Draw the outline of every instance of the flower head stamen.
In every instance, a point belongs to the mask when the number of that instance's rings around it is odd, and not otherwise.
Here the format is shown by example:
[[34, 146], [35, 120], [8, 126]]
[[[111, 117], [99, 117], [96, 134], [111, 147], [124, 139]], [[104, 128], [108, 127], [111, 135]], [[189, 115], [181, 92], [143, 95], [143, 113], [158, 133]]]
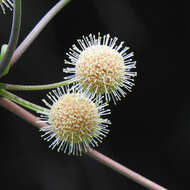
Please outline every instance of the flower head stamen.
[[5, 9], [4, 5], [12, 11], [14, 7], [14, 5], [13, 0], [0, 0], [0, 5], [3, 12], [5, 15]]
[[58, 88], [57, 91], [53, 91], [47, 95], [50, 100], [53, 104], [49, 104], [45, 99], [44, 102], [50, 109], [48, 113], [42, 113], [41, 120], [40, 122], [48, 123], [48, 126], [40, 128], [42, 129], [40, 130], [45, 132], [43, 136], [45, 140], [49, 141], [53, 139], [55, 140], [48, 146], [53, 149], [57, 146], [57, 150], [67, 152], [68, 154], [79, 155], [83, 152], [87, 152], [92, 147], [98, 146], [98, 143], [102, 142], [102, 138], [105, 137], [109, 130], [107, 128], [110, 123], [109, 120], [101, 118], [102, 116], [110, 113], [110, 110], [104, 110], [107, 105], [106, 103], [98, 102], [94, 102], [93, 98], [89, 95], [79, 92], [74, 91], [67, 89], [62, 88]]
[[135, 66], [136, 62], [132, 60], [134, 53], [132, 52], [127, 54], [129, 47], [123, 47], [124, 43], [125, 42], [121, 42], [117, 47], [116, 43], [119, 38], [111, 38], [109, 34], [105, 35], [101, 38], [100, 33], [97, 38], [95, 35], [90, 34], [88, 38], [83, 36], [83, 39], [78, 41], [80, 48], [75, 45], [74, 44], [67, 54], [69, 61], [65, 60], [66, 64], [74, 65], [74, 67], [69, 67], [63, 70], [64, 72], [73, 74], [64, 78], [66, 79], [75, 78], [76, 83], [75, 87], [86, 91], [94, 95], [100, 95], [104, 94], [107, 100], [110, 101], [112, 98], [115, 104], [116, 101], [121, 99], [121, 95], [123, 96], [127, 95], [124, 89], [130, 91], [134, 85], [133, 81], [135, 80], [132, 78], [136, 76], [136, 72], [131, 71]]

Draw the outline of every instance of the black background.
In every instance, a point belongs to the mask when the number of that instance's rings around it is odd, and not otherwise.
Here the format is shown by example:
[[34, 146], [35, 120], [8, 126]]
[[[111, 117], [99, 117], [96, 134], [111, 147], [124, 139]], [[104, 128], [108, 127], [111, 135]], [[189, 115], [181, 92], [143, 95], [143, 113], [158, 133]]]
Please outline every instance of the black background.
[[[65, 54], [71, 46], [79, 38], [90, 33], [96, 34], [100, 32], [104, 34], [110, 33], [112, 37], [117, 36], [121, 41], [125, 41], [135, 53], [138, 74], [134, 91], [115, 106], [111, 105], [112, 113], [109, 118], [112, 122], [110, 133], [97, 150], [150, 179], [171, 190], [188, 189], [189, 184], [190, 138], [190, 111], [188, 61], [184, 59], [185, 51], [184, 41], [188, 35], [186, 35], [185, 17], [188, 11], [181, 2], [167, 1], [157, 1], [119, 0], [115, 1], [103, 0], [80, 0], [73, 0], [54, 18], [12, 69], [8, 75], [1, 80], [5, 82], [23, 84], [45, 84], [63, 80], [63, 71]], [[74, 157], [48, 150], [48, 144], [42, 140], [37, 129], [3, 108], [0, 108], [0, 114], [1, 176], [1, 186], [8, 190], [13, 188], [34, 190], [82, 190], [86, 189], [91, 190], [103, 189], [107, 190], [122, 189], [143, 190], [145, 188], [122, 176], [85, 155], [81, 157]], [[21, 34], [19, 44], [38, 21], [57, 1], [39, 0], [41, 1], [23, 1], [23, 14]], [[0, 14], [0, 44], [7, 43], [9, 37], [11, 24], [11, 12], [7, 9], [7, 15]], [[42, 92], [16, 92], [16, 94], [42, 106], [41, 99], [45, 97], [46, 91]]]

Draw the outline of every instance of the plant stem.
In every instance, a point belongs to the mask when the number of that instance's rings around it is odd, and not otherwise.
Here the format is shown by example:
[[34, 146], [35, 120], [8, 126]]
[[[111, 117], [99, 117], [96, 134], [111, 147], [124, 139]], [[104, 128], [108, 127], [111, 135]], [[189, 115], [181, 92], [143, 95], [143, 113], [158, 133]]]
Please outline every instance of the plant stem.
[[[129, 169], [113, 160], [102, 154], [94, 150], [91, 150], [86, 154], [103, 164], [111, 168], [117, 172], [134, 181], [147, 188], [151, 190], [165, 190], [167, 189], [157, 184], [138, 174]], [[7, 109], [31, 124], [39, 128], [44, 126], [47, 124], [43, 123], [37, 123], [37, 118], [33, 115], [21, 107], [10, 101], [5, 98], [0, 98], [0, 105]]]
[[21, 0], [15, 0], [14, 2], [14, 6], [13, 21], [12, 26], [11, 33], [8, 45], [8, 47], [4, 56], [1, 62], [0, 63], [0, 75], [1, 77], [4, 71], [10, 63], [10, 61], [13, 55], [15, 49], [17, 45], [18, 40], [20, 32], [21, 18]]
[[10, 100], [26, 108], [36, 112], [49, 112], [49, 110], [47, 109], [32, 103], [21, 98], [3, 89], [0, 89], [0, 96], [5, 97]]
[[88, 155], [106, 166], [109, 167], [114, 170], [128, 178], [145, 187], [148, 189], [153, 190], [166, 190], [165, 188], [153, 182], [139, 174], [129, 169], [115, 161], [100, 153], [94, 150], [90, 151], [86, 154]]
[[12, 84], [0, 83], [0, 88], [6, 89], [9, 90], [24, 91], [31, 91], [44, 90], [56, 88], [71, 84], [72, 83], [76, 81], [74, 79], [70, 79], [70, 80], [63, 81], [61, 82], [55, 83], [44, 85], [16, 85]]
[[32, 114], [21, 107], [13, 102], [6, 98], [1, 98], [0, 96], [0, 105], [10, 111], [23, 119], [29, 123], [36, 127], [43, 127], [44, 125], [44, 123], [37, 123], [37, 122], [39, 119]]
[[60, 0], [53, 8], [48, 11], [48, 12], [39, 22], [27, 36], [25, 39], [19, 46], [14, 53], [14, 54], [11, 60], [11, 65], [13, 65], [22, 55], [28, 48], [40, 33], [51, 20], [70, 0]]

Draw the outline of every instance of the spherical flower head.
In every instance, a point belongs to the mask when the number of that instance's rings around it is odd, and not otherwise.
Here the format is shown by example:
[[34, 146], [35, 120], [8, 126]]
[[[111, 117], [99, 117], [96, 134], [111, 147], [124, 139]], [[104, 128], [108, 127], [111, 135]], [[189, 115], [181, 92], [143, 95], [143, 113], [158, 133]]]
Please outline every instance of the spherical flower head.
[[53, 149], [57, 146], [59, 151], [63, 151], [66, 153], [76, 155], [80, 155], [84, 152], [86, 152], [93, 147], [98, 146], [98, 142], [102, 142], [102, 138], [105, 137], [109, 130], [107, 128], [110, 123], [109, 120], [101, 118], [102, 115], [110, 114], [110, 110], [105, 110], [106, 103], [102, 104], [102, 102], [94, 102], [91, 96], [80, 92], [71, 92], [58, 89], [59, 90], [51, 92], [48, 96], [53, 103], [51, 106], [47, 101], [43, 100], [50, 109], [48, 113], [43, 112], [43, 116], [41, 116], [41, 122], [45, 122], [49, 125], [40, 129], [46, 133], [42, 136], [48, 141], [54, 139], [52, 143], [49, 147]]
[[99, 34], [97, 38], [90, 33], [89, 37], [83, 37], [83, 39], [78, 41], [80, 48], [75, 45], [71, 48], [69, 53], [67, 53], [69, 60], [65, 60], [65, 63], [68, 64], [74, 65], [74, 67], [69, 67], [63, 70], [64, 72], [69, 73], [73, 73], [73, 75], [65, 77], [67, 79], [74, 78], [76, 83], [75, 87], [86, 91], [94, 95], [100, 96], [104, 94], [107, 100], [110, 101], [112, 98], [115, 104], [116, 101], [121, 99], [121, 95], [125, 97], [126, 93], [125, 89], [131, 91], [133, 84], [134, 79], [132, 78], [136, 76], [136, 72], [131, 71], [135, 66], [136, 62], [132, 60], [134, 54], [133, 52], [128, 54], [126, 53], [129, 48], [127, 47], [123, 47], [124, 42], [121, 42], [117, 47], [116, 43], [118, 38], [110, 38], [109, 34], [103, 36], [103, 39]]
[[0, 5], [3, 12], [5, 15], [5, 6], [11, 10], [15, 7], [14, 6], [13, 0], [0, 0]]

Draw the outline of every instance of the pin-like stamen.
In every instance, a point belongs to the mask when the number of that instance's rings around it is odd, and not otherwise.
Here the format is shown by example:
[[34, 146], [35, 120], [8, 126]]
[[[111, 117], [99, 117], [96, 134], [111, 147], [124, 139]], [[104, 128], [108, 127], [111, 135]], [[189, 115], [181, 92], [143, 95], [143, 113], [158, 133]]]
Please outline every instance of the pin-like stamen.
[[86, 92], [78, 91], [77, 93], [76, 89], [70, 90], [72, 89], [64, 88], [59, 88], [48, 93], [49, 102], [43, 99], [44, 104], [50, 109], [47, 114], [41, 113], [41, 122], [45, 122], [49, 125], [43, 128], [39, 129], [45, 133], [41, 136], [47, 141], [52, 141], [49, 147], [53, 149], [57, 147], [58, 152], [62, 150], [70, 155], [80, 155], [84, 152], [89, 150], [93, 147], [98, 146], [99, 142], [101, 142], [103, 137], [105, 137], [109, 131], [107, 128], [110, 123], [108, 120], [101, 118], [106, 115], [110, 114], [110, 110], [104, 108], [108, 105], [102, 102], [101, 97], [99, 102], [96, 102], [96, 98], [90, 94]]
[[131, 60], [135, 53], [127, 53], [129, 47], [125, 47], [123, 42], [117, 45], [118, 37], [111, 38], [109, 34], [100, 37], [100, 32], [97, 37], [91, 34], [87, 37], [83, 36], [82, 40], [78, 39], [79, 47], [73, 45], [68, 54], [67, 53], [69, 60], [65, 60], [65, 63], [71, 66], [63, 70], [65, 72], [72, 75], [65, 77], [68, 79], [75, 78], [78, 83], [77, 88], [97, 96], [104, 95], [107, 102], [112, 100], [116, 105], [116, 101], [121, 100], [120, 95], [124, 97], [127, 91], [131, 92], [131, 88], [134, 84], [131, 79], [137, 75], [137, 73], [132, 71], [135, 67], [136, 62]]
[[14, 3], [13, 0], [0, 0], [0, 5], [3, 12], [5, 15], [5, 6], [11, 10], [12, 11], [14, 7]]

